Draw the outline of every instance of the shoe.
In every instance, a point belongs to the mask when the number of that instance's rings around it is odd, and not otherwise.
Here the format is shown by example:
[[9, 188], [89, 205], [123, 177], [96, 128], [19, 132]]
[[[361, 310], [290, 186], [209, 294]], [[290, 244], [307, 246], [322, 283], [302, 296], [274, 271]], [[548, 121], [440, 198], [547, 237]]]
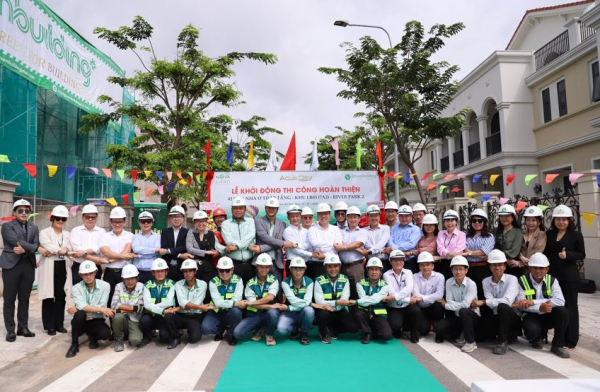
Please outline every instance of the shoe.
[[48, 329], [47, 332], [48, 335], [53, 336], [57, 334], [55, 333], [57, 333], [55, 329]]
[[151, 340], [146, 337], [143, 337], [142, 341], [141, 341], [139, 346], [137, 347], [141, 347], [139, 348], [146, 346], [150, 341]]
[[570, 354], [564, 349], [565, 348], [552, 346], [551, 351], [553, 353], [557, 356], [561, 358], [567, 359], [570, 358]]
[[308, 335], [309, 334], [305, 332], [301, 332], [300, 335], [300, 343], [303, 345], [308, 345], [310, 344], [310, 340]]
[[419, 335], [417, 334], [411, 334], [411, 335], [410, 339], [411, 343], [418, 343], [419, 341]]
[[543, 347], [541, 340], [536, 340], [534, 341], [530, 341], [532, 348], [537, 349], [542, 349]]
[[72, 343], [66, 354], [66, 358], [71, 358], [77, 355], [77, 354], [79, 350], [79, 345], [76, 343]]
[[300, 335], [300, 333], [296, 330], [295, 329], [290, 335], [289, 339], [293, 341], [297, 341], [299, 339]]
[[465, 343], [461, 349], [462, 352], [466, 353], [470, 353], [477, 349], [477, 346], [475, 342], [471, 343]]
[[97, 341], [95, 340], [91, 340], [90, 338], [89, 345], [89, 349], [98, 349], [99, 347], [99, 345]]
[[181, 342], [177, 339], [172, 339], [168, 346], [167, 345], [167, 349], [173, 349], [177, 347], [180, 343]]
[[324, 332], [320, 333], [320, 338], [322, 343], [327, 344], [331, 344], [332, 340], [332, 337], [328, 329], [326, 328]]
[[505, 342], [498, 343], [493, 350], [493, 353], [497, 355], [502, 355], [506, 354], [508, 346], [508, 342], [505, 341]]
[[251, 340], [257, 342], [261, 340], [265, 330], [265, 328], [263, 327], [257, 330], [252, 337]]
[[16, 334], [13, 332], [8, 332], [6, 336], [6, 341], [9, 342], [15, 342], [16, 340]]
[[436, 335], [435, 339], [435, 343], [442, 343], [444, 342], [444, 338], [440, 336]]
[[124, 344], [123, 340], [116, 339], [114, 343], [114, 351], [117, 352], [122, 352], [124, 349]]
[[35, 337], [35, 333], [31, 332], [28, 328], [24, 328], [19, 330], [18, 329], [17, 334], [18, 336], [31, 337]]
[[110, 341], [115, 341], [114, 334], [113, 336], [112, 332], [108, 339]]
[[276, 345], [276, 341], [273, 335], [267, 335], [266, 338], [266, 345], [268, 346], [272, 346]]
[[219, 332], [215, 334], [213, 341], [218, 342], [216, 341], [221, 341], [223, 338], [223, 336], [221, 332]]
[[66, 328], [62, 327], [60, 327], [56, 329], [57, 332], [62, 333], [66, 333], [68, 332]]
[[231, 334], [227, 334], [226, 336], [225, 334], [228, 344], [231, 346], [235, 346], [237, 344], [238, 340]]
[[458, 338], [454, 340], [455, 343], [460, 344], [465, 344], [466, 340], [464, 339], [464, 335], [461, 331], [461, 333]]
[[372, 337], [371, 333], [370, 333], [366, 332], [368, 333], [363, 333], [361, 339], [361, 343], [364, 344], [369, 344], [371, 341]]
[[335, 331], [331, 331], [330, 333], [331, 339], [338, 340], [339, 338], [339, 334]]

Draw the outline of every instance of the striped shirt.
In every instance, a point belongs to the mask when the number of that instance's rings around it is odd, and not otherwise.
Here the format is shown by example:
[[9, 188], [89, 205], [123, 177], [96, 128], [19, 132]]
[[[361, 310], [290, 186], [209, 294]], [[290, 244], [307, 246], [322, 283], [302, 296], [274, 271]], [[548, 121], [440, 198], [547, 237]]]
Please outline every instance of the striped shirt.
[[[493, 235], [489, 235], [486, 237], [480, 236], [482, 235], [478, 235], [474, 237], [466, 237], [466, 248], [470, 251], [476, 251], [481, 250], [487, 255], [494, 249], [495, 239]], [[467, 260], [470, 262], [480, 262], [485, 261], [480, 258], [482, 257], [474, 256], [466, 256]]]

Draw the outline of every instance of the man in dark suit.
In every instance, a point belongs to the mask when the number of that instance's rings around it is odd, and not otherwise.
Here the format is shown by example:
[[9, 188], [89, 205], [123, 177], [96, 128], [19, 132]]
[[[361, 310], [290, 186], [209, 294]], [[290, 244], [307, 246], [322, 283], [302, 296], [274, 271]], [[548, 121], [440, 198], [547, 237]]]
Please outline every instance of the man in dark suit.
[[171, 221], [172, 226], [162, 231], [161, 236], [161, 248], [159, 252], [161, 256], [169, 265], [168, 277], [176, 282], [184, 278], [180, 270], [181, 265], [184, 259], [188, 258], [186, 246], [186, 241], [188, 229], [184, 227], [186, 213], [182, 207], [177, 205], [172, 207], [169, 213], [169, 217]]
[[[31, 211], [31, 205], [27, 200], [19, 199], [13, 205], [13, 214], [17, 219], [6, 223], [2, 226], [1, 233], [5, 247], [0, 257], [0, 268], [2, 268], [3, 288], [3, 295], [4, 299], [3, 312], [5, 327], [7, 331], [6, 340], [13, 343], [18, 336], [32, 337], [36, 335], [28, 329], [28, 315], [30, 295], [35, 278], [36, 259], [35, 254], [39, 246], [39, 234], [38, 227], [27, 221]], [[15, 304], [18, 297], [18, 309], [17, 313], [18, 329], [15, 335], [15, 322], [14, 318]]]

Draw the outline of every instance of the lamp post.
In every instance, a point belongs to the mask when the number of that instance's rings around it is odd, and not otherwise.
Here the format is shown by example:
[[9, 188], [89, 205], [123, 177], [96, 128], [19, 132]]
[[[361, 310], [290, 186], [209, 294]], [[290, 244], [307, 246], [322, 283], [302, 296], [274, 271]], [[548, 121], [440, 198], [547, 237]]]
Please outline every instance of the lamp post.
[[[380, 26], [370, 25], [356, 24], [352, 24], [348, 21], [342, 20], [336, 20], [334, 23], [335, 26], [344, 27], [357, 27], [374, 28], [379, 29], [385, 32], [388, 38], [389, 44], [391, 49], [393, 47], [390, 35], [386, 29]], [[397, 173], [399, 172], [398, 149], [394, 138], [394, 172]], [[399, 199], [399, 184], [396, 178], [394, 178], [395, 202], [398, 203]]]

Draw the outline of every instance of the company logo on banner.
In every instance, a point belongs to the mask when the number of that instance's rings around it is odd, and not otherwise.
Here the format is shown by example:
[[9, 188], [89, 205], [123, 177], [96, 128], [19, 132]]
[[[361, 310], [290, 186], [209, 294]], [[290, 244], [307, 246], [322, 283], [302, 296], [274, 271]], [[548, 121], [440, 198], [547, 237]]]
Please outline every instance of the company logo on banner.
[[111, 59], [88, 43], [58, 17], [41, 0], [1, 0], [0, 5], [0, 63], [14, 71], [38, 86], [53, 91], [73, 104], [89, 112], [107, 111], [108, 107], [101, 107], [97, 101], [97, 97], [103, 94], [119, 97], [123, 94], [119, 86], [106, 82], [108, 76], [123, 76], [123, 72]]

